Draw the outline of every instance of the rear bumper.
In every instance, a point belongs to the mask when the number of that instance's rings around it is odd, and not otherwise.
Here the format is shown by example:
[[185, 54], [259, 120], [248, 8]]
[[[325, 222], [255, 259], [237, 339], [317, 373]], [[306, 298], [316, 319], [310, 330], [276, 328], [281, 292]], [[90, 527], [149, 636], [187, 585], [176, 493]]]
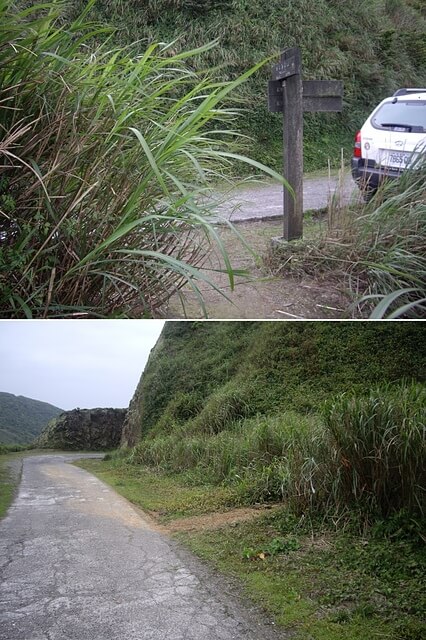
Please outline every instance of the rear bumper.
[[400, 177], [402, 172], [401, 170], [384, 167], [376, 168], [373, 163], [371, 165], [363, 159], [353, 157], [351, 163], [352, 176], [355, 182], [363, 189], [376, 190], [381, 182], [385, 179], [395, 179]]

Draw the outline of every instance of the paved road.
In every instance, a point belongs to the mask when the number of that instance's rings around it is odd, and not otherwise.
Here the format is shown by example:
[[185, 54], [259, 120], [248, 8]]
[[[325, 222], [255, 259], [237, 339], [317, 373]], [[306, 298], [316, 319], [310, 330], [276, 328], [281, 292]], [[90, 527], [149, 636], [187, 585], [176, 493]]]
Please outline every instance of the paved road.
[[[282, 217], [283, 213], [283, 189], [280, 185], [269, 183], [243, 187], [229, 193], [226, 198], [226, 203], [219, 208], [219, 212], [222, 217], [234, 222], [242, 222], [272, 219]], [[341, 197], [344, 204], [352, 198], [359, 198], [359, 193], [350, 175], [346, 175], [341, 185], [338, 184], [338, 179], [335, 175], [330, 177], [324, 176], [314, 177], [306, 175], [304, 182], [303, 207], [304, 211], [311, 210], [317, 210], [327, 207], [329, 201], [332, 196]]]
[[64, 454], [25, 458], [19, 493], [7, 516], [0, 524], [0, 554], [2, 569], [2, 583], [0, 589], [0, 640], [270, 640], [284, 637], [234, 598], [231, 587], [218, 576], [214, 575], [188, 553], [161, 534], [126, 501], [93, 476], [69, 464], [76, 456]]

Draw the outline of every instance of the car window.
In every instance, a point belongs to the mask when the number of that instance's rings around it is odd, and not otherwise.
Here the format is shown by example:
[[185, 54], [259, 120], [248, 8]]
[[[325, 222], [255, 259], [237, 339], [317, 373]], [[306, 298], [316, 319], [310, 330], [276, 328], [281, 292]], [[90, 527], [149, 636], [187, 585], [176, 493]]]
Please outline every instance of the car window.
[[390, 125], [396, 126], [401, 125], [405, 125], [413, 127], [419, 131], [426, 131], [426, 101], [409, 101], [403, 102], [398, 100], [397, 102], [388, 102], [382, 105], [374, 115], [371, 120], [374, 127], [382, 129], [390, 128]]

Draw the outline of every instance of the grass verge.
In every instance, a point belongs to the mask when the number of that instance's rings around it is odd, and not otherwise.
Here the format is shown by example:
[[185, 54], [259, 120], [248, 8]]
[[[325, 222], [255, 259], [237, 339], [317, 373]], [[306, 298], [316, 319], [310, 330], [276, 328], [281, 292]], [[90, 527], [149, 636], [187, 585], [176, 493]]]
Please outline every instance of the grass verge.
[[421, 615], [425, 604], [420, 585], [422, 571], [425, 567], [425, 552], [408, 540], [394, 540], [378, 537], [361, 538], [350, 534], [313, 531], [309, 535], [306, 525], [292, 521], [283, 511], [252, 523], [239, 523], [221, 530], [179, 534], [179, 539], [198, 555], [222, 572], [240, 579], [248, 595], [275, 617], [277, 623], [294, 631], [296, 640], [364, 640], [368, 637], [404, 640], [420, 639], [423, 627]]
[[[206, 529], [176, 534], [177, 539], [189, 547], [194, 553], [225, 574], [238, 578], [248, 595], [274, 617], [277, 624], [293, 631], [295, 640], [364, 640], [368, 637], [398, 640], [420, 640], [424, 629], [421, 615], [426, 605], [421, 586], [421, 577], [426, 567], [426, 555], [416, 536], [407, 535], [407, 527], [402, 528], [397, 517], [378, 523], [363, 536], [356, 535], [348, 528], [343, 531], [332, 531], [321, 524], [292, 517], [284, 507], [270, 515], [258, 518], [255, 522], [236, 523], [213, 530]], [[188, 486], [183, 475], [170, 476], [141, 467], [118, 466], [116, 459], [106, 461], [86, 460], [76, 463], [112, 486], [122, 495], [164, 523], [185, 516], [221, 511], [238, 504], [231, 490], [205, 485]], [[418, 530], [418, 523], [412, 522], [413, 529]]]
[[114, 461], [108, 461], [85, 459], [74, 463], [76, 465], [92, 473], [111, 486], [121, 495], [163, 522], [167, 522], [173, 519], [188, 516], [193, 516], [223, 510], [229, 507], [236, 506], [236, 497], [230, 488], [205, 485], [188, 486], [180, 476], [170, 476], [138, 466], [118, 467]]
[[19, 483], [22, 469], [22, 452], [17, 452], [0, 455], [0, 518], [4, 518], [13, 499]]

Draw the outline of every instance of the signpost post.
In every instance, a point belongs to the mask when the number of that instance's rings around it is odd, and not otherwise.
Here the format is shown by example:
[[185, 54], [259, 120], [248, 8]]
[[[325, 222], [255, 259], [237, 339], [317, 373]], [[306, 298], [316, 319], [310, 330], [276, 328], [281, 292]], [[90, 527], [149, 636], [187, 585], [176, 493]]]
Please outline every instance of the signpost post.
[[284, 192], [284, 223], [283, 238], [287, 241], [301, 238], [303, 234], [303, 112], [334, 111], [342, 111], [342, 105], [343, 85], [341, 81], [302, 81], [302, 69], [301, 52], [299, 48], [289, 48], [282, 53], [279, 63], [272, 67], [272, 78], [269, 82], [268, 91], [269, 112], [280, 112], [284, 114], [283, 132], [284, 176], [294, 191], [294, 197], [285, 187]]

